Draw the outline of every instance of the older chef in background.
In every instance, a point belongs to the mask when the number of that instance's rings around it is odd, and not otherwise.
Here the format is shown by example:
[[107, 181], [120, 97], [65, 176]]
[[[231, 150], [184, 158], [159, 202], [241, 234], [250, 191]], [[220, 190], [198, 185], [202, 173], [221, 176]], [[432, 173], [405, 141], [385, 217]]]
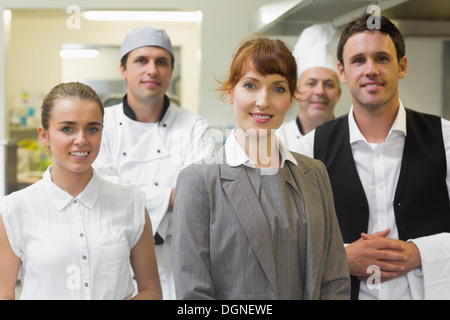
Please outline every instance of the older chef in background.
[[103, 137], [99, 156], [94, 164], [97, 174], [106, 179], [120, 184], [136, 186], [146, 193], [146, 206], [150, 215], [154, 235], [155, 249], [164, 299], [175, 299], [172, 269], [171, 264], [172, 212], [176, 182], [180, 170], [186, 166], [211, 154], [213, 142], [208, 136], [208, 126], [205, 120], [198, 115], [172, 104], [166, 94], [170, 84], [174, 63], [174, 56], [171, 42], [165, 31], [146, 26], [127, 33], [120, 49], [120, 72], [127, 85], [127, 92], [122, 103], [105, 109]]
[[334, 118], [334, 112], [335, 106], [341, 95], [341, 89], [338, 74], [336, 52], [338, 37], [336, 28], [330, 24], [318, 24], [307, 28], [303, 31], [293, 50], [293, 55], [295, 56], [298, 68], [299, 90], [299, 96], [297, 97], [299, 101], [298, 114], [295, 119], [283, 124], [278, 131], [278, 134], [289, 150], [296, 151], [299, 140], [306, 134], [314, 129], [319, 125]]

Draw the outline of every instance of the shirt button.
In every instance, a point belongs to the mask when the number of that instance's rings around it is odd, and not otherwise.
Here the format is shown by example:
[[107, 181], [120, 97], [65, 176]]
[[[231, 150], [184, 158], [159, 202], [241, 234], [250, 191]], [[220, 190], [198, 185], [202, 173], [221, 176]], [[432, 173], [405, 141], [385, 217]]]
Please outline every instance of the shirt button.
[[77, 204], [78, 202], [79, 201], [75, 199], [73, 202], [73, 203]]
[[84, 237], [84, 233], [80, 233], [80, 237]]
[[82, 256], [82, 259], [85, 260], [87, 259], [87, 256]]
[[85, 283], [85, 287], [88, 287], [90, 285], [87, 283]]

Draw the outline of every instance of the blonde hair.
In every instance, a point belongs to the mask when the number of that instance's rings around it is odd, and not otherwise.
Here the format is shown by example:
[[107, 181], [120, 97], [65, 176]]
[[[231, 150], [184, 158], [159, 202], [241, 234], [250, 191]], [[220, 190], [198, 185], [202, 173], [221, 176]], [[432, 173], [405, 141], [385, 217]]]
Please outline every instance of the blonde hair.
[[62, 83], [54, 87], [46, 96], [43, 101], [41, 109], [41, 121], [42, 127], [47, 131], [49, 127], [49, 123], [55, 101], [67, 97], [77, 97], [83, 100], [91, 100], [97, 103], [101, 111], [103, 119], [104, 113], [104, 109], [103, 104], [101, 100], [95, 91], [89, 86], [79, 82], [72, 82], [68, 83]]

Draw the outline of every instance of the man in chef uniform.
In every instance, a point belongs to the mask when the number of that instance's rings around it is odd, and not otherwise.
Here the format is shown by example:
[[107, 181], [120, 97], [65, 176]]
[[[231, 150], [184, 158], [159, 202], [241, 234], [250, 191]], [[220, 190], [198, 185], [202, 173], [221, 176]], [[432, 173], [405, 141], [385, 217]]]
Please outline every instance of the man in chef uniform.
[[157, 260], [164, 299], [175, 299], [175, 293], [171, 263], [172, 211], [177, 177], [182, 168], [211, 154], [213, 150], [213, 141], [208, 133], [208, 123], [200, 116], [171, 103], [166, 94], [170, 84], [174, 63], [174, 56], [171, 42], [165, 31], [147, 26], [133, 30], [127, 34], [120, 48], [120, 72], [127, 85], [127, 91], [122, 103], [105, 109], [103, 136], [100, 153], [94, 165], [96, 171], [99, 176], [116, 183], [135, 186], [144, 191], [146, 195], [146, 204], [152, 223]]
[[303, 31], [294, 48], [293, 53], [296, 59], [298, 68], [299, 90], [298, 96], [299, 101], [298, 114], [296, 118], [283, 124], [277, 132], [280, 137], [289, 150], [296, 151], [298, 147], [299, 140], [306, 134], [314, 129], [319, 125], [334, 118], [334, 109], [341, 96], [341, 90], [337, 67], [336, 50], [338, 39], [337, 31], [335, 27], [329, 24], [318, 24], [307, 28]]

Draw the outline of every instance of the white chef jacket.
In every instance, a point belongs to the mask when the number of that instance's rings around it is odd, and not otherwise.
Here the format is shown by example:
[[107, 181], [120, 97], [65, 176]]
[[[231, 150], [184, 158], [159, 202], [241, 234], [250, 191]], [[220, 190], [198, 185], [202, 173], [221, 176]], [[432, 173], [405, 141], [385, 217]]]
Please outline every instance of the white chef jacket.
[[164, 240], [163, 245], [155, 245], [156, 254], [163, 293], [163, 299], [175, 299], [175, 293], [171, 262], [172, 213], [167, 211], [172, 188], [175, 188], [178, 175], [181, 170], [188, 165], [210, 155], [214, 147], [214, 142], [209, 132], [207, 123], [202, 117], [171, 103], [162, 119], [156, 123], [146, 123], [133, 120], [125, 115], [123, 109], [123, 103], [114, 106], [105, 108], [104, 125], [100, 153], [93, 165], [98, 175], [110, 181], [124, 185], [132, 185], [145, 192], [147, 209], [151, 219], [154, 234], [158, 233]]
[[299, 142], [303, 136], [298, 127], [296, 120], [298, 118], [296, 118], [292, 120], [287, 122], [284, 122], [276, 132], [278, 136], [283, 142], [289, 151], [290, 150], [294, 151], [299, 149]]
[[9, 242], [13, 251], [21, 260], [21, 274], [22, 288], [20, 299], [130, 299], [134, 291], [130, 260], [130, 251], [141, 237], [145, 222], [145, 198], [143, 193], [136, 189], [115, 185], [100, 178], [95, 173], [83, 191], [75, 198], [55, 185], [51, 180], [50, 167], [45, 173], [42, 179], [28, 187], [3, 198], [0, 205], [0, 210]]
[[[353, 116], [353, 105], [351, 108], [348, 117], [351, 148], [357, 169], [368, 203], [370, 212], [368, 230], [369, 234], [390, 228], [391, 232], [387, 237], [398, 239], [398, 234], [393, 205], [394, 196], [400, 171], [406, 133], [406, 112], [400, 100], [400, 107], [392, 127], [384, 143], [380, 144], [368, 143], [360, 131]], [[442, 233], [410, 240], [415, 243], [420, 252], [422, 267], [411, 271], [406, 275], [386, 282], [380, 283], [378, 287], [369, 288], [365, 282], [361, 282], [359, 299], [450, 299], [450, 233]], [[450, 191], [450, 122], [442, 118], [442, 127], [447, 163], [447, 187]], [[301, 139], [297, 152], [313, 157], [315, 129]]]

